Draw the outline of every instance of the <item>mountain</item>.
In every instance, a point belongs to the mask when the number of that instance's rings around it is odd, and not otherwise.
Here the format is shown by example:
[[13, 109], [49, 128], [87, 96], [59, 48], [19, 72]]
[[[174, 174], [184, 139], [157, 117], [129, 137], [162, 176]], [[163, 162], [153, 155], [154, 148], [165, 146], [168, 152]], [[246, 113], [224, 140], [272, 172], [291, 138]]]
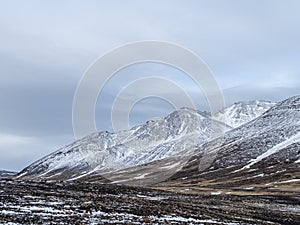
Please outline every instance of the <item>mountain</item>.
[[[165, 180], [182, 169], [193, 155], [195, 150], [200, 146], [210, 145], [216, 138], [233, 128], [221, 122], [221, 115], [230, 115], [230, 117], [226, 120], [228, 124], [237, 124], [237, 118], [241, 118], [239, 124], [248, 122], [266, 111], [274, 104], [269, 102], [255, 101], [245, 103], [237, 103], [220, 111], [217, 115], [213, 117], [206, 113], [187, 108], [183, 108], [174, 112], [162, 119], [151, 121], [139, 126], [134, 127], [129, 130], [121, 131], [116, 133], [102, 132], [92, 134], [65, 147], [35, 162], [18, 173], [16, 177], [18, 179], [79, 180], [108, 180], [130, 182], [134, 179], [139, 182], [149, 176], [149, 183], [153, 181], [152, 173], [156, 175], [155, 182]], [[235, 139], [244, 139], [242, 134]], [[207, 159], [205, 165], [211, 163]], [[235, 131], [237, 135], [240, 132]], [[228, 138], [227, 134], [224, 138]], [[142, 172], [143, 168], [147, 168]]]
[[[252, 188], [256, 186], [264, 189], [285, 186], [299, 189], [300, 185], [300, 172], [299, 168], [300, 162], [300, 97], [297, 96], [286, 100], [277, 104], [257, 118], [235, 129], [227, 131], [224, 137], [220, 137], [204, 143], [200, 143], [196, 146], [191, 146], [187, 155], [177, 155], [148, 163], [141, 166], [126, 168], [111, 174], [110, 179], [117, 183], [132, 185], [151, 185], [158, 183], [156, 187], [174, 191], [182, 191], [185, 187], [189, 190], [195, 190], [199, 191], [199, 187], [206, 188], [210, 187], [214, 188], [237, 187]], [[100, 174], [95, 173], [89, 177], [85, 177], [84, 181], [96, 181]], [[159, 176], [156, 171], [160, 172]], [[164, 176], [161, 174], [168, 174]]]
[[[128, 223], [146, 224], [159, 223], [244, 224], [299, 224], [300, 184], [300, 96], [294, 96], [267, 109], [261, 115], [250, 113], [248, 119], [243, 119], [244, 123], [233, 129], [229, 127], [205, 113], [185, 108], [174, 112], [163, 119], [151, 121], [126, 131], [114, 133], [102, 132], [90, 135], [37, 161], [13, 177], [0, 180], [2, 204], [0, 204], [3, 223], [12, 222], [19, 223], [38, 222], [61, 222], [61, 215], [65, 215], [63, 223], [78, 221], [78, 212], [81, 216], [83, 223], [94, 223], [98, 221], [105, 223]], [[243, 103], [222, 111], [242, 112], [236, 108], [245, 108]], [[228, 131], [222, 136], [223, 130]]]
[[261, 101], [255, 100], [257, 101], [239, 102], [234, 104], [221, 110], [214, 115], [214, 118], [219, 121], [223, 121], [230, 126], [234, 128], [236, 128], [260, 116], [261, 115], [276, 104], [272, 102], [268, 101]]
[[171, 187], [179, 185], [182, 187], [183, 180], [187, 186], [192, 183], [194, 186], [201, 185], [205, 185], [222, 188], [227, 187], [263, 188], [264, 190], [269, 187], [274, 189], [282, 187], [300, 190], [300, 96], [295, 96], [277, 104], [259, 117], [237, 128], [227, 132], [224, 138], [218, 138], [197, 147], [189, 161], [180, 171], [173, 175], [171, 183], [165, 184]]
[[205, 142], [216, 137], [220, 133], [229, 129], [229, 127], [222, 123], [214, 120], [207, 114], [191, 109], [183, 108], [172, 113], [165, 118], [153, 121], [149, 121], [143, 125], [134, 127], [129, 130], [122, 131], [115, 133], [103, 132], [92, 134], [65, 147], [41, 159], [27, 167], [18, 174], [16, 178], [67, 179], [76, 179], [94, 172], [109, 172], [144, 164], [176, 155], [187, 152], [191, 147]]

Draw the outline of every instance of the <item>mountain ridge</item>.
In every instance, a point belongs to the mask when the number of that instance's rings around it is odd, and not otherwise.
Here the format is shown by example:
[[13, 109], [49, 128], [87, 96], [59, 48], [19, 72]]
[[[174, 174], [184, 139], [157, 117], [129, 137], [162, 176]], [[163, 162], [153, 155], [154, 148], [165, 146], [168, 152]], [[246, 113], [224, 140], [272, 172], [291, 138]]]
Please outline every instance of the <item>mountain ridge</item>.
[[[228, 125], [216, 119], [207, 113], [184, 107], [161, 119], [153, 121], [149, 121], [142, 125], [133, 127], [130, 130], [120, 131], [116, 133], [104, 132], [94, 133], [79, 140], [46, 156], [30, 165], [17, 174], [16, 178], [43, 179], [74, 179], [88, 175], [94, 172], [108, 172], [120, 170], [148, 163], [170, 157], [182, 154], [186, 154], [189, 149], [193, 150], [195, 146], [203, 144], [209, 140], [215, 138], [214, 133], [222, 134], [222, 131], [232, 129]], [[249, 115], [250, 119], [246, 118], [245, 123], [252, 119], [253, 115]], [[257, 107], [260, 105], [259, 101], [255, 101]], [[256, 112], [255, 116], [261, 112], [261, 108], [257, 114]], [[256, 106], [251, 106], [254, 111]], [[116, 168], [108, 167], [112, 166]]]

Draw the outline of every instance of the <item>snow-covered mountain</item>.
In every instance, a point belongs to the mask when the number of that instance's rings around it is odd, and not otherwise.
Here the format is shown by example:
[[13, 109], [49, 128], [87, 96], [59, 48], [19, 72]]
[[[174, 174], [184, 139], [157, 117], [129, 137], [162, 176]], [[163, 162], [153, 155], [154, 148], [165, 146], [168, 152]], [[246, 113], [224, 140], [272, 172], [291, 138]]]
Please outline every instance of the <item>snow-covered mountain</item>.
[[260, 116], [261, 115], [276, 104], [272, 102], [268, 101], [261, 101], [255, 100], [257, 101], [239, 102], [234, 104], [221, 110], [217, 113], [214, 116], [215, 119], [219, 121], [223, 121], [230, 126], [234, 128], [236, 128]]
[[[289, 140], [293, 140], [298, 137], [300, 130], [300, 97], [296, 96], [288, 99], [277, 104], [262, 115], [254, 120], [238, 128], [228, 132], [225, 136], [225, 141], [222, 148], [227, 150], [225, 151], [219, 151], [218, 156], [221, 158], [218, 164], [225, 166], [232, 165], [232, 160], [239, 163], [245, 162], [249, 159], [253, 160], [266, 152], [272, 148], [274, 148], [278, 145], [285, 143]], [[230, 157], [229, 161], [225, 160]]]
[[226, 125], [218, 121], [213, 120], [210, 116], [202, 112], [186, 108], [183, 108], [172, 113], [163, 119], [153, 121], [149, 121], [144, 125], [133, 127], [132, 129], [123, 131], [116, 133], [103, 132], [92, 134], [65, 147], [39, 160], [26, 168], [18, 174], [17, 178], [26, 177], [44, 178], [59, 177], [79, 177], [96, 171], [109, 172], [140, 165], [182, 153], [186, 154], [193, 147], [212, 139], [229, 128]]
[[[277, 104], [257, 118], [235, 129], [230, 130], [222, 137], [191, 147], [189, 158], [183, 161], [181, 157], [167, 158], [137, 167], [133, 167], [119, 171], [111, 175], [110, 179], [117, 183], [136, 185], [144, 184], [149, 185], [156, 183], [163, 186], [163, 189], [174, 190], [180, 190], [186, 186], [188, 190], [192, 190], [191, 186], [197, 189], [197, 185], [219, 187], [249, 185], [247, 188], [256, 183], [265, 188], [265, 185], [278, 186], [277, 182], [292, 184], [296, 182], [300, 182], [300, 171], [299, 167], [300, 163], [300, 97], [298, 96], [286, 100]], [[82, 180], [93, 181], [99, 179], [99, 174], [94, 174], [90, 177], [87, 177]], [[161, 178], [161, 174], [167, 174], [167, 175]], [[159, 179], [156, 171], [160, 172]]]
[[[21, 171], [15, 178], [28, 179], [78, 179], [91, 176], [112, 173], [116, 171], [129, 171], [128, 168], [135, 168], [144, 165], [155, 165], [151, 168], [157, 167], [155, 162], [161, 161], [164, 168], [173, 167], [180, 170], [179, 164], [172, 160], [179, 157], [192, 157], [196, 154], [199, 160], [199, 168], [203, 170], [212, 165], [216, 168], [227, 165], [220, 165], [226, 159], [228, 164], [233, 163], [241, 163], [259, 156], [259, 153], [263, 154], [265, 150], [256, 149], [234, 153], [234, 155], [227, 155], [226, 151], [231, 151], [238, 148], [243, 149], [237, 144], [246, 142], [248, 146], [255, 145], [259, 145], [254, 139], [261, 136], [263, 131], [268, 130], [276, 131], [276, 127], [272, 127], [279, 123], [286, 124], [293, 123], [294, 121], [285, 120], [285, 116], [270, 120], [266, 116], [276, 110], [280, 103], [274, 107], [274, 103], [262, 101], [252, 101], [245, 103], [237, 103], [222, 110], [213, 117], [206, 113], [187, 108], [183, 108], [174, 112], [162, 119], [151, 121], [131, 129], [114, 133], [104, 132], [94, 133], [63, 148], [35, 162]], [[262, 140], [262, 146], [272, 147], [269, 142]], [[225, 138], [216, 138], [225, 131], [227, 131]], [[227, 115], [226, 124], [220, 121]], [[139, 177], [143, 178], [145, 174], [139, 173]], [[266, 124], [267, 128], [261, 128], [262, 124]], [[279, 142], [286, 139], [275, 139]], [[157, 171], [150, 170], [157, 175]], [[237, 128], [231, 131], [232, 127], [237, 127]], [[240, 160], [246, 155], [245, 160]], [[286, 132], [292, 132], [288, 128]], [[213, 152], [213, 158], [210, 152]], [[212, 162], [215, 157], [216, 161]]]
[[[300, 169], [300, 96], [295, 96], [277, 104], [259, 117], [237, 128], [227, 132], [222, 140], [218, 138], [197, 147], [194, 154], [184, 168], [173, 177], [179, 178], [188, 176], [203, 180], [210, 180], [210, 183], [217, 182], [228, 182], [232, 185], [237, 184], [244, 184], [256, 182], [278, 182], [282, 179], [288, 179], [294, 181], [299, 181]], [[206, 164], [207, 160], [211, 163]]]

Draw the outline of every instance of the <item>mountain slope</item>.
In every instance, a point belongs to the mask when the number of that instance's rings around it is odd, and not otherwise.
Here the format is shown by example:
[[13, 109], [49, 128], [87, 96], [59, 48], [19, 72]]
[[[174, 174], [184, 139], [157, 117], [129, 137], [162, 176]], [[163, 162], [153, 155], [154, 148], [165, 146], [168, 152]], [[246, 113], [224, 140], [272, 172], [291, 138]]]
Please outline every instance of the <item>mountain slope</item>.
[[[145, 180], [145, 175], [155, 174], [157, 181], [166, 179], [181, 169], [181, 168], [192, 155], [195, 150], [199, 146], [205, 145], [208, 141], [220, 136], [222, 132], [230, 130], [232, 128], [216, 120], [206, 113], [187, 108], [183, 108], [172, 113], [163, 119], [153, 121], [149, 121], [143, 125], [134, 127], [129, 130], [122, 131], [115, 133], [103, 132], [92, 134], [65, 147], [41, 159], [22, 170], [16, 177], [18, 179], [50, 179], [55, 180], [59, 179], [66, 180], [91, 179], [108, 181], [102, 175], [111, 180], [120, 181], [118, 180], [131, 181], [133, 177], [140, 182], [140, 180]], [[249, 103], [238, 103], [221, 111], [219, 115], [223, 112], [231, 112], [230, 115], [239, 115], [243, 114], [243, 121], [247, 122], [274, 104], [263, 102], [254, 101]], [[207, 159], [205, 163], [200, 163], [202, 167], [206, 167], [212, 162]], [[144, 171], [140, 171], [142, 164], [149, 168]], [[157, 175], [162, 170], [164, 175]], [[235, 137], [242, 139], [244, 135]], [[117, 177], [114, 171], [119, 171]], [[228, 119], [236, 119], [236, 116]], [[236, 123], [235, 120], [231, 123]], [[214, 155], [211, 160], [216, 156]]]
[[[198, 147], [189, 161], [181, 171], [175, 174], [172, 178], [175, 183], [182, 185], [182, 178], [186, 184], [192, 183], [202, 185], [210, 185], [216, 187], [235, 187], [245, 186], [265, 188], [269, 186], [273, 188], [283, 184], [294, 185], [298, 190], [300, 186], [300, 171], [299, 167], [300, 159], [300, 96], [296, 96], [277, 104], [261, 116], [248, 123], [226, 133], [224, 139], [219, 138]], [[207, 165], [205, 162], [209, 161], [213, 156], [213, 161]], [[173, 186], [169, 183], [168, 185]]]
[[[182, 189], [185, 185], [190, 186], [205, 185], [221, 186], [223, 187], [259, 184], [264, 185], [274, 182], [288, 182], [289, 186], [297, 185], [300, 180], [300, 172], [299, 168], [300, 162], [300, 97], [296, 96], [279, 103], [259, 117], [235, 129], [228, 131], [223, 138], [217, 138], [211, 141], [205, 143], [201, 143], [197, 146], [192, 146], [188, 155], [175, 156], [145, 164], [141, 166], [122, 169], [116, 173], [112, 173], [110, 179], [116, 182], [130, 185], [151, 184], [153, 180], [157, 180], [157, 167], [162, 175], [171, 171], [169, 180], [166, 184], [162, 179], [161, 185], [172, 187], [175, 184]], [[95, 173], [90, 176], [82, 180], [92, 181], [96, 181], [99, 174]]]
[[183, 152], [185, 153], [194, 146], [206, 142], [228, 128], [225, 124], [212, 119], [207, 115], [198, 111], [186, 108], [183, 108], [174, 112], [163, 119], [154, 121], [150, 121], [143, 125], [135, 127], [130, 130], [113, 133], [103, 132], [92, 134], [41, 159], [27, 167], [18, 174], [16, 178], [67, 179], [73, 179], [81, 177], [85, 174], [89, 174], [93, 172], [109, 172], [140, 165], [172, 156], [177, 155]]

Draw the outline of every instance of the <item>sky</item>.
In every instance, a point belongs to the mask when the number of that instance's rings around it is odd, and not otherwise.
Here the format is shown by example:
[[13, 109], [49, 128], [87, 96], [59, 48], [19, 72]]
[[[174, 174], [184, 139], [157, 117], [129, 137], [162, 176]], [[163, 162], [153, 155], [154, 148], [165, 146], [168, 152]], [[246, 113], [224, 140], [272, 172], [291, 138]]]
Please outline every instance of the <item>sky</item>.
[[[238, 101], [258, 99], [280, 101], [300, 93], [300, 13], [300, 2], [296, 0], [223, 0], [145, 0], [141, 1], [127, 0], [94, 1], [58, 0], [44, 1], [0, 0], [0, 165], [0, 169], [18, 171], [38, 159], [74, 141], [72, 122], [72, 106], [75, 91], [80, 80], [87, 68], [97, 59], [112, 49], [130, 42], [148, 40], [159, 40], [178, 44], [193, 51], [207, 63], [224, 94], [225, 100], [228, 105]], [[130, 66], [119, 71], [111, 78], [98, 96], [96, 108], [96, 119], [97, 129], [111, 131], [110, 111], [115, 97], [124, 87], [134, 80], [153, 75], [167, 78], [172, 80], [186, 90], [200, 110], [209, 110], [203, 94], [186, 74], [172, 67], [155, 63], [144, 63]], [[149, 98], [140, 100], [133, 108], [130, 115], [130, 125], [134, 126], [150, 119], [165, 116], [175, 109], [168, 102], [157, 98]]]

